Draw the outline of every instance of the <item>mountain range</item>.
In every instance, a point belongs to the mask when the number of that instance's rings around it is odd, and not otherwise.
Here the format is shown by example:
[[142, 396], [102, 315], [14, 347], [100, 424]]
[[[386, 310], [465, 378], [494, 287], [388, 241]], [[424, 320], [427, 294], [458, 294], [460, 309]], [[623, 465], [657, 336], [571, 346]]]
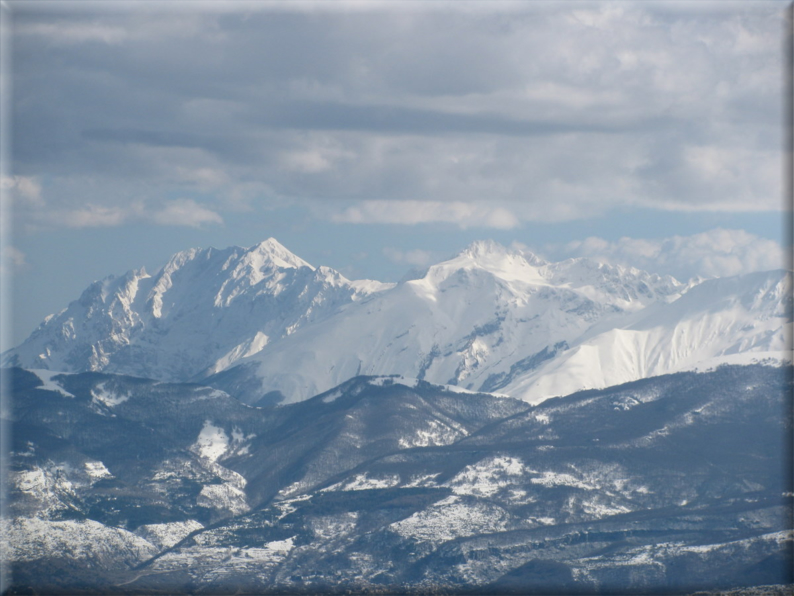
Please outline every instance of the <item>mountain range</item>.
[[21, 345], [2, 354], [2, 365], [65, 372], [102, 371], [174, 382], [198, 382], [219, 388], [249, 403], [291, 403], [310, 398], [357, 375], [401, 375], [475, 391], [509, 395], [533, 403], [582, 389], [601, 388], [637, 379], [684, 370], [706, 369], [721, 364], [785, 359], [791, 327], [791, 273], [782, 270], [682, 283], [673, 278], [580, 258], [551, 263], [523, 250], [506, 248], [490, 241], [477, 241], [454, 257], [394, 285], [367, 280], [351, 281], [329, 267], [313, 267], [271, 238], [251, 248], [193, 249], [176, 254], [153, 276], [142, 269], [97, 281], [63, 311], [47, 318]]
[[791, 418], [784, 396], [792, 391], [792, 368], [748, 365], [656, 377], [602, 390], [590, 390], [532, 406], [520, 400], [465, 393], [398, 377], [357, 377], [322, 395], [286, 406], [250, 407], [213, 388], [100, 373], [54, 374], [7, 368], [12, 399], [2, 417], [14, 425], [8, 480], [10, 503], [2, 521], [0, 549], [13, 574], [8, 594], [232, 594], [236, 593], [543, 594], [690, 594], [699, 589], [722, 589], [773, 585], [768, 594], [785, 594], [794, 580], [790, 460]]
[[272, 239], [251, 248], [195, 249], [176, 254], [154, 275], [140, 269], [95, 282], [61, 312], [48, 317], [21, 345], [2, 354], [0, 419], [8, 445], [2, 474], [7, 497], [0, 519], [3, 594], [550, 594], [714, 594], [789, 594], [794, 578], [794, 480], [791, 475], [793, 368], [791, 364], [792, 280], [788, 270], [686, 281], [584, 259], [549, 262], [524, 250], [478, 241], [453, 257], [395, 283], [348, 279], [330, 267], [313, 267]]

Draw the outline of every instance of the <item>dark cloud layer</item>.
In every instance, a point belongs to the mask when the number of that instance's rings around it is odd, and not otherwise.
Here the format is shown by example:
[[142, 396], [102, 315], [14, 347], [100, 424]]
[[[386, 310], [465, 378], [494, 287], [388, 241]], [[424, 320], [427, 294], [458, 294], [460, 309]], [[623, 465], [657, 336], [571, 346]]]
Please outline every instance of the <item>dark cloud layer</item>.
[[[89, 3], [50, 11], [14, 3], [14, 174], [42, 184], [41, 202], [19, 208], [19, 217], [41, 225], [41, 209], [85, 212], [86, 204], [122, 215], [100, 219], [110, 225], [125, 221], [126, 205], [162, 211], [162, 202], [188, 196], [207, 222], [206, 213], [307, 198], [362, 201], [357, 211], [335, 201], [314, 211], [339, 221], [396, 214], [420, 201], [492, 205], [501, 223], [535, 219], [567, 219], [637, 206], [677, 210], [772, 210], [780, 208], [781, 43], [783, 4], [745, 3], [678, 10], [674, 4], [523, 4], [407, 9], [387, 4], [364, 10], [299, 9], [265, 3], [221, 10], [198, 5], [178, 10], [145, 4], [107, 11]], [[386, 210], [372, 201], [403, 200]], [[480, 206], [460, 213], [482, 213]]]

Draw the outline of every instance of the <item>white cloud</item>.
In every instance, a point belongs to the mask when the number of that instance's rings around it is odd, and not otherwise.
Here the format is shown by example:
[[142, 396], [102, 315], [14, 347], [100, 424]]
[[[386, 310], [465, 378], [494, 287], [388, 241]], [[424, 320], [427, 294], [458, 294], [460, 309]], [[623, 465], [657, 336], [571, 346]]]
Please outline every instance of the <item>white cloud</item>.
[[463, 229], [474, 227], [509, 229], [517, 227], [519, 222], [515, 215], [505, 208], [481, 203], [454, 201], [421, 201], [411, 200], [401, 201], [372, 200], [359, 203], [331, 216], [331, 220], [337, 223], [346, 223], [367, 224], [374, 223], [411, 225], [425, 223], [452, 223]]
[[604, 262], [635, 267], [653, 272], [672, 275], [683, 280], [696, 276], [719, 277], [785, 267], [785, 254], [783, 248], [775, 241], [759, 237], [742, 230], [715, 229], [690, 236], [676, 236], [659, 240], [640, 239], [625, 237], [613, 242], [597, 237], [593, 237], [559, 246], [546, 246], [547, 252], [557, 257], [587, 257]]
[[[15, 114], [14, 155], [23, 172], [38, 172], [58, 192], [48, 197], [52, 208], [70, 211], [88, 202], [98, 208], [73, 214], [69, 221], [103, 226], [134, 199], [152, 205], [166, 197], [212, 193], [214, 202], [230, 209], [308, 199], [362, 201], [334, 218], [338, 221], [410, 223], [429, 222], [508, 229], [523, 221], [570, 221], [635, 207], [680, 211], [779, 211], [781, 207], [782, 54], [783, 8], [777, 3], [485, 3], [420, 3], [420, 11], [382, 2], [216, 4], [224, 9], [134, 11], [123, 4], [111, 11], [90, 10], [67, 14], [24, 10], [15, 21], [20, 62], [14, 77], [15, 93], [26, 99]], [[219, 219], [193, 211], [197, 222], [212, 223]], [[174, 208], [156, 217], [171, 222]]]
[[274, 160], [279, 171], [289, 177], [302, 174], [320, 174], [339, 167], [341, 163], [347, 162], [347, 166], [361, 164], [360, 155], [331, 134], [320, 132], [296, 134], [295, 138], [286, 140], [290, 148], [279, 153]]
[[41, 185], [36, 177], [16, 176], [4, 176], [0, 178], [0, 188], [11, 197], [16, 205], [23, 207], [27, 206], [36, 207], [43, 205], [43, 201], [41, 195], [42, 190]]
[[[214, 17], [205, 9], [226, 3], [220, 2], [205, 3], [202, 11], [196, 3], [184, 5], [176, 10], [169, 10], [176, 5], [163, 4], [160, 11], [138, 11], [130, 4], [119, 2], [98, 5], [99, 10], [86, 11], [78, 17], [76, 10], [70, 15], [57, 15], [49, 21], [32, 19], [29, 14], [14, 20], [14, 35], [21, 37], [30, 37], [35, 43], [59, 46], [65, 48], [87, 44], [103, 43], [109, 46], [121, 46], [132, 42], [155, 43], [176, 38], [203, 36], [209, 41], [215, 42], [224, 38], [224, 33], [214, 26]], [[131, 7], [133, 16], [128, 19]]]
[[84, 228], [114, 227], [135, 222], [145, 222], [163, 226], [175, 226], [200, 227], [206, 224], [223, 224], [223, 219], [219, 214], [189, 199], [177, 199], [163, 204], [163, 206], [154, 208], [141, 202], [135, 202], [125, 207], [88, 204], [79, 207], [54, 209], [44, 208], [33, 213], [29, 220], [34, 228], [42, 227], [49, 228], [57, 227]]
[[313, 173], [322, 172], [328, 170], [332, 167], [332, 162], [320, 152], [316, 150], [310, 150], [312, 151], [294, 152], [285, 153], [282, 160], [285, 168], [296, 171], [306, 173]]
[[45, 38], [49, 43], [64, 44], [78, 44], [88, 42], [102, 42], [106, 44], [119, 44], [128, 38], [128, 31], [124, 27], [109, 25], [96, 21], [90, 22], [32, 23], [22, 25], [14, 32], [18, 35], [28, 35]]
[[403, 251], [390, 247], [385, 247], [382, 252], [389, 260], [395, 263], [405, 263], [419, 267], [423, 267], [433, 262], [436, 256], [433, 252], [419, 249], [415, 249], [407, 251]]
[[188, 184], [194, 185], [201, 190], [212, 190], [227, 185], [230, 181], [226, 173], [217, 168], [209, 167], [187, 167], [179, 164], [175, 169], [178, 176], [181, 180]]
[[43, 220], [53, 225], [60, 225], [73, 228], [108, 227], [112, 227], [120, 225], [129, 219], [130, 210], [119, 207], [111, 207], [99, 205], [86, 205], [85, 207], [69, 210], [59, 211], [43, 214]]
[[200, 227], [205, 224], [222, 224], [223, 220], [220, 215], [215, 212], [200, 205], [194, 201], [189, 199], [179, 199], [169, 203], [162, 209], [151, 214], [150, 220], [159, 225], [172, 225], [179, 226]]
[[0, 248], [0, 273], [5, 274], [12, 273], [21, 269], [27, 266], [26, 258], [23, 252], [16, 248], [10, 245], [2, 245]]

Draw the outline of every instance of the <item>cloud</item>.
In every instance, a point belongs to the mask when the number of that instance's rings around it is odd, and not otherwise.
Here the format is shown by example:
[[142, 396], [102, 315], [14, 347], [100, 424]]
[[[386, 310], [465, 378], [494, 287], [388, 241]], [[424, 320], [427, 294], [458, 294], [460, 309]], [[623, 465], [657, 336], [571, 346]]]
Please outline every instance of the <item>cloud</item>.
[[58, 224], [68, 227], [75, 228], [106, 227], [113, 227], [122, 224], [125, 220], [129, 219], [130, 210], [117, 207], [110, 207], [89, 204], [84, 207], [66, 211], [62, 211], [47, 213], [42, 215], [41, 220], [50, 223], [51, 225]]
[[6, 274], [21, 270], [27, 266], [26, 258], [23, 252], [16, 248], [10, 245], [0, 245], [0, 274]]
[[[110, 221], [135, 200], [153, 206], [175, 196], [187, 196], [209, 211], [230, 207], [242, 195], [246, 205], [302, 200], [359, 202], [337, 218], [344, 221], [450, 222], [462, 226], [515, 227], [517, 222], [574, 220], [635, 207], [680, 211], [779, 211], [781, 207], [782, 53], [783, 7], [773, 3], [707, 3], [684, 7], [673, 3], [509, 3], [466, 5], [423, 3], [420, 8], [355, 2], [329, 8], [329, 3], [291, 4], [193, 5], [193, 9], [116, 7], [112, 10], [15, 11], [14, 130], [13, 148], [17, 172], [26, 179], [47, 180], [44, 192], [51, 209], [75, 213], [69, 221]], [[407, 213], [409, 200], [428, 203], [414, 215]], [[495, 204], [489, 212], [471, 205]]]
[[57, 25], [53, 23], [37, 22], [22, 25], [18, 34], [44, 38], [51, 43], [60, 44], [77, 44], [89, 42], [101, 42], [107, 44], [119, 44], [128, 37], [128, 32], [124, 27], [104, 25], [100, 23], [92, 22], [61, 23]]
[[0, 188], [11, 197], [14, 202], [19, 206], [25, 206], [38, 207], [44, 204], [41, 195], [42, 190], [39, 181], [34, 177], [18, 176], [2, 176], [0, 179]]
[[182, 226], [199, 228], [207, 224], [223, 224], [223, 219], [219, 214], [189, 199], [178, 199], [166, 202], [161, 206], [152, 208], [139, 201], [125, 207], [88, 204], [69, 209], [51, 209], [46, 206], [28, 216], [29, 225], [39, 228], [65, 227], [78, 229], [89, 228], [115, 227], [130, 223], [151, 223], [163, 226]]
[[153, 222], [159, 225], [170, 225], [196, 227], [211, 223], [218, 224], [224, 223], [221, 216], [189, 199], [180, 199], [168, 203], [163, 209], [153, 212], [150, 217]]
[[604, 262], [636, 267], [657, 273], [670, 274], [679, 279], [685, 280], [695, 276], [712, 277], [728, 276], [757, 271], [777, 269], [785, 266], [785, 254], [783, 248], [775, 241], [759, 237], [742, 230], [713, 229], [709, 231], [689, 236], [675, 236], [659, 240], [654, 240], [625, 237], [613, 242], [597, 237], [593, 237], [559, 246], [547, 246], [545, 251], [557, 257], [587, 257]]
[[371, 223], [386, 224], [412, 225], [426, 223], [452, 223], [463, 229], [471, 227], [480, 227], [502, 229], [510, 229], [519, 226], [519, 220], [509, 211], [502, 207], [494, 207], [487, 204], [468, 203], [457, 201], [444, 202], [438, 201], [392, 201], [372, 200], [362, 202], [332, 215], [331, 220], [336, 223], [371, 224]]
[[328, 171], [339, 166], [340, 162], [352, 160], [357, 157], [356, 153], [348, 150], [330, 136], [322, 133], [297, 139], [292, 148], [284, 151], [280, 154], [279, 158], [282, 171], [303, 174], [316, 174]]
[[[166, 226], [201, 227], [206, 224], [223, 224], [223, 219], [216, 211], [191, 199], [181, 199], [161, 201], [145, 200], [131, 197], [125, 204], [104, 204], [100, 202], [72, 201], [59, 201], [55, 192], [44, 193], [40, 182], [36, 177], [18, 176], [3, 176], [0, 180], [0, 189], [13, 200], [13, 215], [26, 226], [33, 229], [63, 227], [76, 228], [114, 227], [133, 222], [143, 222]], [[222, 184], [226, 179], [224, 172], [208, 167], [186, 168], [177, 165], [173, 173], [178, 179], [189, 180], [198, 188], [214, 188]], [[239, 194], [247, 192], [244, 187], [232, 187], [232, 195], [228, 197], [228, 204], [243, 201]], [[54, 194], [56, 198], [44, 197]]]
[[403, 251], [390, 247], [384, 247], [383, 254], [391, 261], [400, 264], [405, 263], [419, 267], [423, 267], [429, 265], [436, 257], [435, 253], [428, 251], [419, 249], [415, 249], [407, 251]]

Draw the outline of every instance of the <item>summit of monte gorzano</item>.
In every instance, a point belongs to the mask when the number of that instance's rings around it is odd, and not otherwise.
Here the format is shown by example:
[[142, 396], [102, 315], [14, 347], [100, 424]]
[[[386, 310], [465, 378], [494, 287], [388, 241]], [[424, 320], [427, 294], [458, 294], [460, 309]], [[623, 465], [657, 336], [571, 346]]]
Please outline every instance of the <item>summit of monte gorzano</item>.
[[655, 375], [731, 362], [789, 358], [784, 338], [791, 326], [791, 274], [781, 270], [684, 284], [674, 278], [581, 258], [550, 262], [520, 247], [506, 247], [491, 241], [477, 241], [454, 256], [396, 284], [349, 280], [330, 267], [314, 267], [271, 238], [251, 248], [193, 249], [175, 254], [162, 269], [150, 276], [142, 269], [95, 282], [63, 311], [46, 319], [23, 344], [3, 354], [3, 364], [67, 372], [100, 371], [140, 376], [167, 381], [201, 381], [222, 389], [252, 404], [269, 394], [268, 400], [289, 403], [304, 400], [358, 375], [399, 375], [470, 390], [506, 394], [532, 402], [586, 388], [598, 388]]

